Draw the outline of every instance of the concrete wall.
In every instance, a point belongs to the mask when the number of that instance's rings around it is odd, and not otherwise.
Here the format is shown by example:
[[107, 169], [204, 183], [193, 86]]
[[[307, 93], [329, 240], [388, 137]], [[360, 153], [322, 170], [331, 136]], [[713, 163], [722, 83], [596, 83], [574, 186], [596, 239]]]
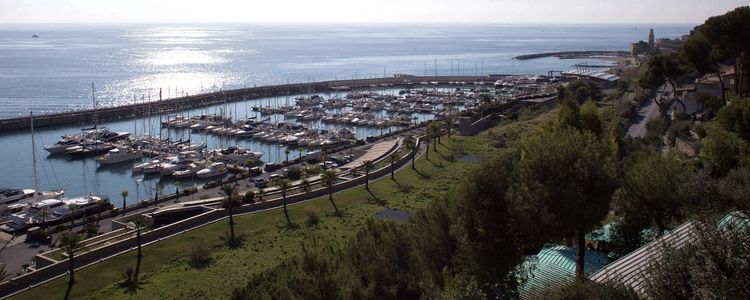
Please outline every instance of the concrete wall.
[[471, 123], [471, 118], [467, 117], [461, 117], [459, 120], [460, 123], [459, 128], [458, 135], [465, 136], [472, 136], [491, 127], [496, 124], [497, 118], [495, 115], [489, 115], [475, 122]]

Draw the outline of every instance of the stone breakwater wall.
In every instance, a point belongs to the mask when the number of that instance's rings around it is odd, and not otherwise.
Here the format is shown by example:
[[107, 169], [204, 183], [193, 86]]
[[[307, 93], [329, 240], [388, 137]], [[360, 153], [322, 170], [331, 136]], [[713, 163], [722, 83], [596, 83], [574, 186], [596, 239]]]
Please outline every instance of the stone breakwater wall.
[[[401, 87], [422, 82], [435, 82], [442, 84], [459, 81], [470, 83], [480, 81], [490, 84], [507, 76], [502, 75], [482, 76], [414, 76], [402, 75], [397, 77], [328, 81], [266, 86], [221, 91], [203, 94], [111, 107], [64, 112], [34, 116], [34, 124], [36, 128], [59, 126], [74, 124], [91, 124], [96, 118], [97, 122], [125, 119], [150, 115], [164, 114], [214, 105], [239, 101], [296, 94], [329, 92], [370, 87], [374, 85], [391, 85], [395, 87]], [[29, 116], [0, 119], [0, 132], [23, 130], [28, 130], [30, 126], [30, 120]]]

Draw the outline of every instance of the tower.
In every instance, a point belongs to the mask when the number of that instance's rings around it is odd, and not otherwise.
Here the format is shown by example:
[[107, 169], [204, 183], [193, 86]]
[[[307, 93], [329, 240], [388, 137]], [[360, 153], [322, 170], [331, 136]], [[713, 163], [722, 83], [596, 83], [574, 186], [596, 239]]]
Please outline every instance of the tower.
[[648, 42], [649, 50], [653, 50], [654, 49], [655, 41], [654, 37], [654, 33], [653, 29], [650, 29], [649, 35], [648, 38]]

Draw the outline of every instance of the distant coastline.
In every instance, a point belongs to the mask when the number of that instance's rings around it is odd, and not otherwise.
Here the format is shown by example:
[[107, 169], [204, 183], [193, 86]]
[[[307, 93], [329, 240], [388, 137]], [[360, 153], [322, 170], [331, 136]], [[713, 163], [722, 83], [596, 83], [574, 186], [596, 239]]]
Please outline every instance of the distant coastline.
[[622, 57], [630, 55], [628, 51], [563, 51], [561, 52], [551, 52], [541, 53], [522, 55], [517, 56], [512, 59], [517, 60], [529, 60], [548, 57], [556, 57], [562, 59], [571, 59], [592, 58], [615, 57]]

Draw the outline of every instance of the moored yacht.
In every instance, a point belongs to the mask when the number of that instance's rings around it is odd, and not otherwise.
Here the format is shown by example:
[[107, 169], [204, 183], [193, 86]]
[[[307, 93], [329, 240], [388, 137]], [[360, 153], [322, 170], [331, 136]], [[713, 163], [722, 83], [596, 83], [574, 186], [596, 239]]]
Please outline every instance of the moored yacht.
[[112, 149], [104, 155], [95, 158], [97, 162], [103, 165], [114, 164], [133, 161], [141, 158], [144, 155], [139, 151], [137, 151], [129, 147], [117, 147], [119, 148]]

